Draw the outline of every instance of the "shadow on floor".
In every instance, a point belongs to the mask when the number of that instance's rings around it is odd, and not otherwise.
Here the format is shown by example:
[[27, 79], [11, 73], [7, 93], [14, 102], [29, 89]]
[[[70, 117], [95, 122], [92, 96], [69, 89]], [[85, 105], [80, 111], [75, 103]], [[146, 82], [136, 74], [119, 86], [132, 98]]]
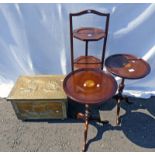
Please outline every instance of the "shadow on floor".
[[[133, 104], [127, 104], [126, 102], [122, 101], [121, 106], [121, 108], [125, 110], [125, 115], [124, 113], [121, 117], [121, 125], [119, 126], [113, 126], [110, 124], [104, 124], [106, 125], [99, 124], [95, 122], [90, 122], [90, 124], [94, 126], [97, 130], [97, 133], [95, 137], [91, 139], [88, 139], [87, 145], [86, 147], [88, 148], [90, 144], [99, 140], [102, 139], [104, 140], [104, 134], [106, 131], [115, 130], [119, 130], [123, 132], [124, 132], [125, 136], [133, 143], [142, 147], [147, 148], [155, 148], [155, 117], [154, 119], [155, 113], [155, 97], [151, 97], [150, 99], [129, 98], [129, 100], [133, 102]], [[85, 107], [83, 106], [85, 105], [80, 105], [72, 101], [68, 102], [70, 103], [68, 109], [68, 116], [69, 118], [65, 120], [39, 120], [34, 122], [45, 122], [45, 121], [49, 123], [81, 123], [84, 121], [75, 119], [76, 117], [77, 112], [84, 112]], [[99, 115], [99, 108], [104, 111], [105, 110], [111, 111], [116, 105], [116, 103], [114, 99], [112, 99], [108, 101], [99, 106], [93, 106], [93, 111], [94, 115]], [[141, 110], [143, 111], [138, 111]]]
[[91, 139], [88, 139], [88, 141], [86, 145], [86, 150], [87, 150], [90, 144], [99, 140], [104, 139], [104, 132], [112, 130], [121, 130], [121, 127], [119, 126], [113, 126], [110, 124], [104, 124], [104, 125], [96, 123], [97, 122], [91, 122], [90, 124], [94, 126], [95, 128], [96, 126], [97, 132], [97, 133], [95, 137]]
[[151, 148], [155, 148], [155, 119], [148, 115], [140, 112], [132, 112], [122, 116], [122, 118], [121, 129], [129, 140], [137, 145], [142, 146], [140, 147]]
[[[151, 97], [150, 99], [142, 99], [128, 98], [134, 103], [132, 104], [128, 104], [124, 102], [121, 103], [121, 109], [122, 107], [125, 111], [125, 114], [121, 116], [121, 125], [119, 126], [113, 126], [109, 124], [102, 126], [95, 123], [91, 124], [94, 125], [97, 129], [97, 134], [94, 138], [89, 140], [87, 144], [87, 149], [89, 145], [89, 144], [101, 139], [104, 138], [103, 135], [105, 131], [114, 130], [121, 130], [130, 141], [135, 144], [145, 148], [155, 148], [155, 117], [154, 119], [151, 115], [155, 116], [155, 97]], [[109, 106], [109, 109], [113, 108], [113, 101], [111, 101], [111, 103], [105, 105], [108, 106]], [[146, 110], [151, 114], [147, 114], [143, 112], [135, 111], [136, 110]], [[101, 107], [103, 111], [104, 110], [104, 106]], [[106, 109], [108, 109], [107, 106]]]

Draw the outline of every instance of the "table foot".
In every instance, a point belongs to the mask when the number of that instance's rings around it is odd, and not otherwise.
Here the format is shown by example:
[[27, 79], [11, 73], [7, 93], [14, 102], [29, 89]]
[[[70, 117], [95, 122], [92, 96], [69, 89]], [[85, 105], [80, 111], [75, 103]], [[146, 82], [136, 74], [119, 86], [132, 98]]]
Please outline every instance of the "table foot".
[[[102, 121], [100, 118], [101, 117], [98, 117], [94, 118], [96, 117], [91, 117], [90, 115], [89, 122], [92, 121], [98, 122], [104, 124], [108, 124], [110, 122], [107, 120]], [[77, 119], [83, 119], [84, 121], [85, 117], [85, 114], [82, 113], [78, 113], [77, 115]]]
[[98, 122], [104, 124], [108, 124], [110, 122], [107, 120], [102, 121], [100, 118], [101, 117], [93, 118], [95, 117], [90, 117], [90, 121], [93, 121]]
[[120, 115], [119, 117], [120, 113], [120, 104], [121, 100], [122, 99], [118, 98], [117, 103], [117, 112], [116, 121], [116, 125], [119, 125], [120, 123]]
[[133, 104], [133, 102], [129, 101], [129, 100], [128, 96], [124, 96], [121, 94], [118, 95], [117, 94], [114, 98], [116, 99], [117, 105], [117, 110], [116, 123], [118, 125], [120, 125], [121, 121], [120, 117], [119, 119], [120, 111], [120, 105], [122, 100], [126, 100], [124, 101], [130, 105], [131, 104]]
[[81, 113], [78, 113], [77, 115], [77, 119], [85, 119], [85, 114]]
[[105, 124], [109, 124], [109, 121], [108, 120], [105, 120], [100, 122], [101, 123], [104, 125]]
[[116, 120], [116, 125], [120, 125], [121, 121], [120, 117], [117, 117]]
[[131, 104], [133, 104], [133, 102], [129, 101], [129, 100], [128, 96], [123, 96], [123, 100], [124, 99], [126, 103]]
[[86, 152], [86, 143], [83, 147], [82, 152]]
[[92, 117], [92, 114], [91, 116], [89, 105], [86, 104], [85, 106], [86, 110], [85, 108], [85, 114], [81, 113], [78, 113], [77, 115], [77, 119], [83, 119], [85, 121], [84, 126], [84, 142], [83, 146], [82, 151], [85, 152], [87, 148], [86, 146], [87, 142], [88, 128], [90, 120], [91, 121], [96, 121], [103, 124], [107, 124], [110, 122], [107, 120], [102, 121], [100, 118], [101, 117]]
[[88, 132], [88, 127], [89, 123], [88, 120], [86, 120], [84, 126], [84, 143], [82, 151], [84, 151], [82, 152], [86, 151], [86, 144]]

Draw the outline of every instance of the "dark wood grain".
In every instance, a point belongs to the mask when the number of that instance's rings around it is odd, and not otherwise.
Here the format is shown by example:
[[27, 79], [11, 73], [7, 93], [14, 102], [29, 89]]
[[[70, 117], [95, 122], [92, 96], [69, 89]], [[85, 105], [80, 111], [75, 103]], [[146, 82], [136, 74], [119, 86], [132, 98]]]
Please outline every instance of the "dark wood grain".
[[103, 71], [99, 69], [92, 69], [88, 68], [86, 69], [80, 69], [70, 73], [69, 76], [68, 74], [64, 80], [64, 82], [63, 87], [67, 95], [67, 96], [76, 101], [81, 103], [82, 104], [96, 104], [107, 100], [112, 97], [115, 93], [117, 88], [117, 84], [115, 80], [110, 74]]
[[[78, 102], [78, 103], [85, 104], [85, 114], [79, 113], [78, 112], [77, 118], [81, 118], [84, 119], [85, 122], [84, 127], [84, 142], [83, 146], [82, 151], [86, 151], [86, 145], [88, 130], [89, 121], [94, 119], [91, 118], [90, 105], [99, 104], [102, 102], [102, 103], [112, 97], [115, 93], [117, 89], [117, 84], [115, 80], [109, 73], [105, 72], [100, 69], [84, 68], [83, 69], [79, 69], [68, 74], [64, 80], [63, 85], [64, 90], [69, 98], [70, 98]], [[102, 122], [99, 117], [98, 119], [97, 117], [96, 121]], [[109, 121], [105, 121], [106, 123]]]
[[105, 65], [109, 72], [110, 72], [115, 75], [119, 77], [121, 77], [121, 82], [119, 85], [118, 89], [118, 93], [115, 97], [117, 104], [117, 110], [116, 123], [118, 126], [121, 122], [119, 114], [120, 114], [120, 108], [121, 100], [122, 100], [126, 99], [124, 100], [128, 103], [132, 103], [128, 100], [127, 96], [123, 96], [122, 94], [125, 86], [125, 79], [138, 79], [143, 78], [150, 73], [151, 69], [148, 63], [144, 60], [133, 55], [127, 54], [116, 54], [107, 58], [105, 62]]
[[89, 13], [95, 14], [101, 16], [109, 16], [109, 13], [102, 13], [98, 11], [90, 9], [86, 10], [85, 10], [75, 13], [71, 13], [72, 16], [80, 16], [86, 14], [91, 14]]
[[82, 56], [78, 57], [78, 58], [74, 60], [74, 67], [75, 69], [88, 68], [99, 68], [100, 70], [101, 66], [101, 60], [93, 56]]
[[105, 62], [105, 65], [109, 72], [111, 72], [113, 74], [122, 78], [129, 79], [139, 79], [144, 77], [149, 74], [149, 73], [151, 69], [148, 63], [144, 60], [135, 56], [127, 54], [115, 54], [117, 55], [113, 55], [107, 58]]
[[102, 29], [90, 27], [80, 27], [82, 28], [75, 29], [73, 32], [73, 36], [78, 39], [84, 41], [96, 41], [101, 39], [105, 37], [106, 35], [106, 34]]
[[[88, 48], [88, 43], [91, 41], [97, 41], [101, 39], [103, 39], [103, 46], [100, 60], [101, 62], [100, 70], [101, 69], [103, 69], [104, 63], [105, 54], [106, 50], [107, 39], [109, 28], [109, 24], [110, 14], [108, 13], [103, 13], [95, 10], [89, 9], [88, 10], [84, 10], [80, 12], [75, 13], [71, 13], [69, 14], [70, 26], [70, 42], [71, 60], [71, 68], [73, 72], [75, 70], [74, 65], [74, 42], [73, 37], [83, 41], [85, 41], [85, 54], [82, 55], [88, 56], [89, 54]], [[73, 17], [75, 18], [79, 16], [85, 15], [86, 14], [94, 14], [103, 17], [105, 22], [103, 22], [103, 29], [91, 27], [83, 27], [73, 30]], [[89, 64], [87, 68], [90, 66]]]

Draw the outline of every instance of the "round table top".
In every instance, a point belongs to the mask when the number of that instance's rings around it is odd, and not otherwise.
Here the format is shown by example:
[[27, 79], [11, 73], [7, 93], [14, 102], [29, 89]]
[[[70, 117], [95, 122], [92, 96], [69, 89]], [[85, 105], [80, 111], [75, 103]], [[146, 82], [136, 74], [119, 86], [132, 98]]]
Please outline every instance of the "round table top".
[[112, 55], [107, 58], [105, 62], [105, 65], [109, 72], [111, 72], [113, 74], [122, 78], [131, 79], [139, 79], [144, 77], [149, 74], [149, 73], [151, 69], [148, 63], [144, 60], [135, 56], [127, 54], [115, 54], [117, 55]]
[[113, 77], [110, 74], [99, 69], [86, 68], [84, 69], [80, 69], [72, 72], [68, 74], [64, 80], [63, 85], [64, 90], [69, 98], [70, 98], [82, 104], [98, 104], [107, 100], [112, 97], [115, 93], [117, 89], [117, 83]]
[[106, 34], [105, 33], [102, 29], [91, 27], [80, 27], [82, 28], [75, 29], [73, 33], [73, 36], [78, 39], [80, 40], [87, 41], [96, 41], [101, 39], [105, 37]]

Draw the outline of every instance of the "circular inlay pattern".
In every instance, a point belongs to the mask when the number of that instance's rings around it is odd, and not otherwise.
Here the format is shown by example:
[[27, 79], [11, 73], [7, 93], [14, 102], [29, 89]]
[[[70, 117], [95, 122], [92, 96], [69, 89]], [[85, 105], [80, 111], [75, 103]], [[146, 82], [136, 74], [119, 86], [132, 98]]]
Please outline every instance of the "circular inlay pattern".
[[128, 79], [139, 79], [144, 77], [149, 74], [149, 73], [151, 69], [148, 63], [144, 60], [135, 56], [128, 54], [114, 54], [116, 55], [112, 55], [106, 59], [105, 64], [105, 65], [109, 72], [110, 72], [117, 76]]
[[112, 97], [115, 93], [117, 89], [117, 84], [115, 80], [110, 74], [99, 69], [85, 68], [81, 69], [79, 69], [74, 71], [67, 75], [65, 79], [64, 80], [63, 87], [68, 97], [80, 103], [85, 104], [95, 104], [103, 102]]
[[95, 82], [92, 80], [86, 80], [83, 85], [85, 87], [86, 87], [90, 88], [95, 86]]

